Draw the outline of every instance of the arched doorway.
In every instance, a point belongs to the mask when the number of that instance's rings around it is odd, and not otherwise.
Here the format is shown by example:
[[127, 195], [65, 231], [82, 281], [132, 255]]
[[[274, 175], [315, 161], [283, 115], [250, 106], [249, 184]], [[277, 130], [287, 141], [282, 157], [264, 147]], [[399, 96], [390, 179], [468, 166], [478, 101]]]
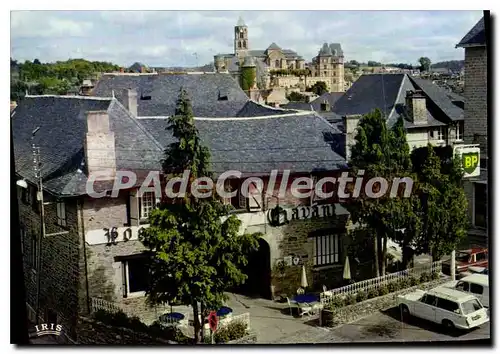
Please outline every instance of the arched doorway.
[[259, 239], [259, 247], [257, 251], [251, 252], [248, 256], [248, 264], [244, 267], [243, 271], [248, 277], [244, 284], [242, 284], [236, 289], [234, 291], [240, 294], [252, 297], [257, 297], [271, 299], [271, 278], [270, 255], [270, 248], [268, 243], [264, 239]]

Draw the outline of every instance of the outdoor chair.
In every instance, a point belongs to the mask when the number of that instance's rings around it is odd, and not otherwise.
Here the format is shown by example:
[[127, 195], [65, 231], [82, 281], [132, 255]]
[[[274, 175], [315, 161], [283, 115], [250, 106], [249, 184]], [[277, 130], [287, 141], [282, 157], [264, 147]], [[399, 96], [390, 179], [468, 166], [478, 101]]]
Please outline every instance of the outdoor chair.
[[311, 304], [305, 303], [301, 303], [299, 304], [298, 304], [300, 312], [299, 314], [301, 317], [305, 314], [307, 314], [309, 316], [311, 316], [313, 310], [313, 306]]

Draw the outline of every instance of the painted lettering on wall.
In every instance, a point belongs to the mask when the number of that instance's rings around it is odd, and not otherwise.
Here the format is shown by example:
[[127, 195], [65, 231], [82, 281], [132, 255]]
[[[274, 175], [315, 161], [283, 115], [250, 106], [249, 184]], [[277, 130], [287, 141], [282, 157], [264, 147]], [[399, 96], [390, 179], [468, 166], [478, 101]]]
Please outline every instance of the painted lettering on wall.
[[287, 224], [291, 221], [300, 220], [331, 217], [335, 215], [335, 205], [331, 204], [332, 205], [327, 205], [301, 206], [290, 209], [285, 209], [279, 206], [276, 207], [268, 211], [268, 221], [271, 226], [278, 227]]

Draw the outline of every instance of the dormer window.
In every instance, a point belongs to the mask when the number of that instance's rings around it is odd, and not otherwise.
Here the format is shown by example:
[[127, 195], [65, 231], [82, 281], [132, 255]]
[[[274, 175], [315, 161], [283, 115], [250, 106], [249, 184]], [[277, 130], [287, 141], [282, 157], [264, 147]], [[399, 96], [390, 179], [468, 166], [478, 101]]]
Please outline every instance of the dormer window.
[[218, 99], [220, 101], [227, 101], [228, 99], [229, 94], [228, 93], [226, 90], [219, 90]]
[[142, 100], [151, 100], [151, 96], [149, 95], [144, 95], [139, 98]]

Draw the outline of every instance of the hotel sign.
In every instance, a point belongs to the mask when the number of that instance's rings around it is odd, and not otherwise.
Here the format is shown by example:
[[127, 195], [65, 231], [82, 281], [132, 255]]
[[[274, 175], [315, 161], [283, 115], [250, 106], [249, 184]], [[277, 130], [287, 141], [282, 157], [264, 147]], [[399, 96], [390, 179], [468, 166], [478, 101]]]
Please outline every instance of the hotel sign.
[[279, 206], [276, 207], [268, 211], [268, 221], [271, 226], [278, 227], [287, 224], [291, 221], [298, 220], [303, 220], [319, 218], [331, 217], [336, 215], [335, 210], [335, 204], [325, 205], [317, 206], [319, 205], [309, 206], [300, 206], [295, 208], [289, 209], [285, 209]]
[[480, 149], [478, 144], [473, 145], [459, 145], [454, 147], [454, 156], [458, 156], [462, 165], [464, 172], [464, 178], [480, 176]]

